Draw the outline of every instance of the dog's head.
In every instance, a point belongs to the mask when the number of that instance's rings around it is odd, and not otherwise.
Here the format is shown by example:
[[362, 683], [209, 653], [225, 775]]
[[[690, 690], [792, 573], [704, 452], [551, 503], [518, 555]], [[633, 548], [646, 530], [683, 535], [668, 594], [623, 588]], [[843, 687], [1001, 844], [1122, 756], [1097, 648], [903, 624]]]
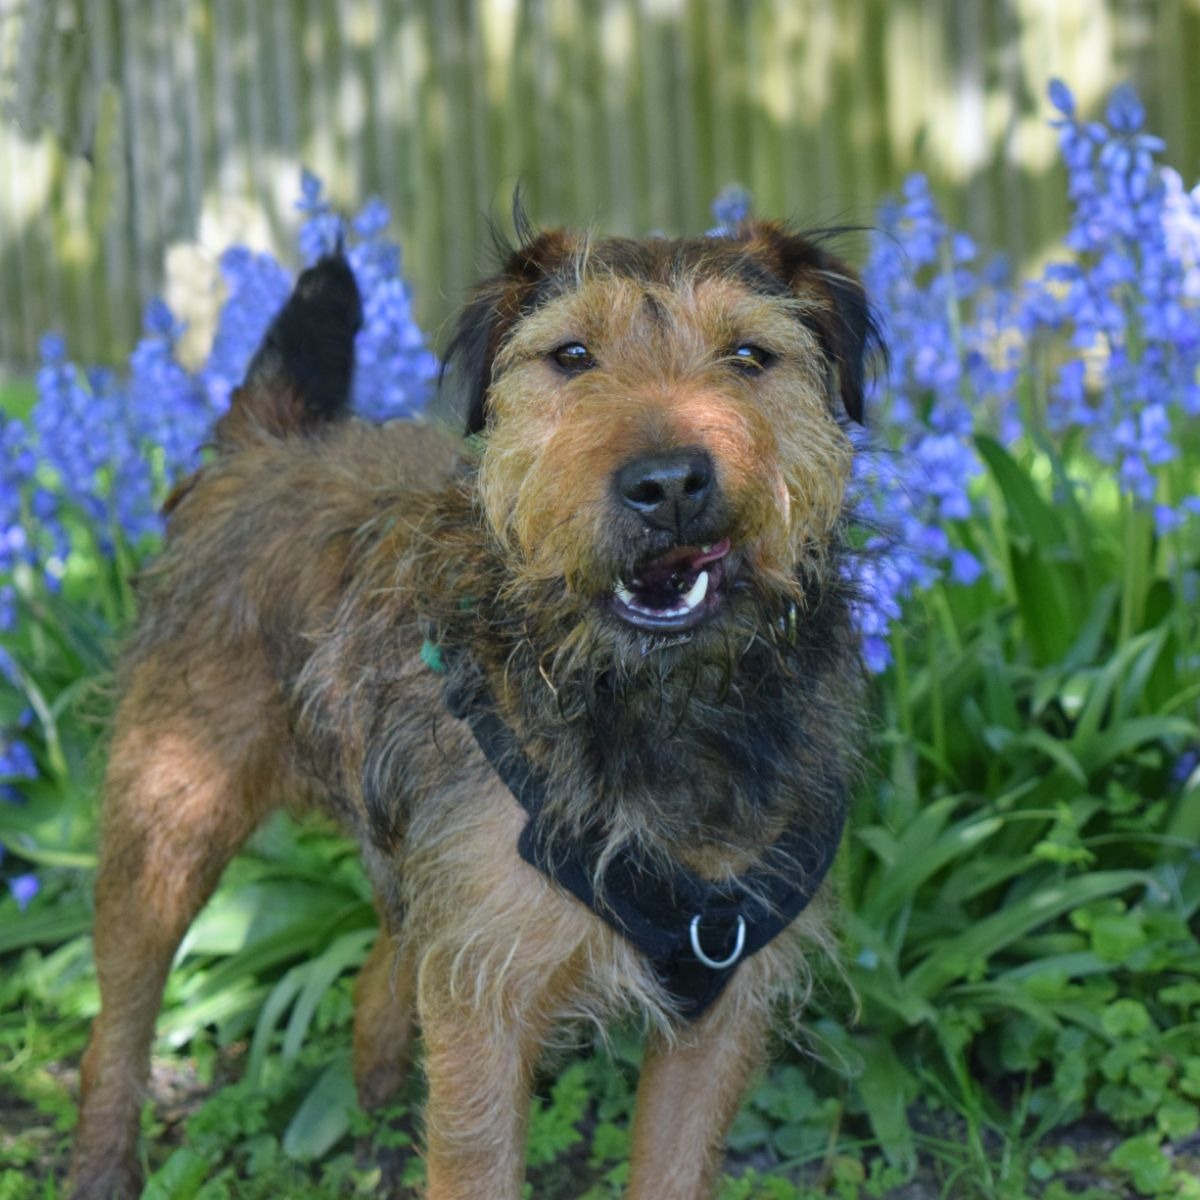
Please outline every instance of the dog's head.
[[532, 234], [508, 256], [502, 271], [477, 289], [459, 320], [448, 365], [469, 432], [480, 435], [479, 496], [488, 525], [512, 570], [526, 580], [562, 588], [563, 601], [614, 635], [667, 637], [719, 626], [736, 611], [740, 591], [796, 597], [798, 577], [817, 569], [838, 531], [852, 458], [844, 422], [862, 420], [865, 366], [876, 341], [876, 328], [858, 275], [815, 242], [778, 224], [748, 221], [734, 236], [668, 240], [595, 239], [562, 231]]

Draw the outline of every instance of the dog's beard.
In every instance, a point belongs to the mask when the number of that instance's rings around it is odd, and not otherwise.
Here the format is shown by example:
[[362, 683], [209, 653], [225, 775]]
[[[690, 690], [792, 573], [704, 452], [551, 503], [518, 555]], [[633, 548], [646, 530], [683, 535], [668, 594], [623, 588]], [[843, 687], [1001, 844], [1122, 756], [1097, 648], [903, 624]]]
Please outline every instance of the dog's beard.
[[795, 576], [740, 574], [726, 583], [719, 610], [703, 623], [680, 630], [649, 630], [624, 622], [614, 610], [609, 590], [588, 596], [569, 589], [563, 580], [508, 574], [497, 594], [501, 613], [523, 613], [521, 636], [509, 645], [510, 666], [526, 670], [532, 665], [547, 689], [554, 693], [561, 718], [569, 722], [594, 713], [595, 705], [620, 706], [644, 726], [669, 731], [685, 720], [689, 703], [722, 704], [733, 688], [746, 686], [745, 673], [752, 668], [756, 675], [784, 676], [794, 669], [796, 633], [806, 611], [824, 601], [813, 575], [798, 571]]

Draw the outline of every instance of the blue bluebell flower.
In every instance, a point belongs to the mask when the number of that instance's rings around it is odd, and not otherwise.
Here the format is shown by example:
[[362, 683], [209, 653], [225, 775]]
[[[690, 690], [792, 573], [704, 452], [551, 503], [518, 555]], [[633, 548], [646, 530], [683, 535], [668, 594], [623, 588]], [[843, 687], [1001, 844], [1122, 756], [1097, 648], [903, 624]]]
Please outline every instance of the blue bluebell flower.
[[26, 743], [16, 738], [5, 740], [0, 739], [0, 777], [7, 781], [31, 780], [36, 778], [38, 773], [36, 763], [32, 753]]
[[35, 874], [29, 873], [13, 876], [8, 882], [9, 889], [20, 911], [24, 911], [40, 890], [40, 882]]
[[[29, 560], [32, 553], [23, 509], [26, 486], [36, 467], [36, 459], [30, 448], [28, 431], [23, 423], [15, 419], [6, 419], [0, 413], [0, 581], [6, 581], [19, 564]], [[12, 628], [16, 615], [16, 601], [14, 589], [6, 582], [0, 584], [0, 631]]]
[[1054, 395], [1066, 407], [1050, 425], [1056, 433], [1078, 426], [1087, 430], [1087, 446], [1101, 461], [1115, 466], [1122, 488], [1144, 506], [1153, 504], [1158, 490], [1155, 469], [1176, 457], [1178, 429], [1172, 409], [1192, 417], [1200, 403], [1196, 393], [1200, 356], [1200, 206], [1196, 194], [1186, 192], [1178, 175], [1158, 166], [1163, 141], [1141, 131], [1146, 114], [1134, 91], [1126, 85], [1112, 93], [1106, 111], [1107, 124], [1079, 122], [1061, 84], [1051, 85], [1051, 101], [1065, 116], [1055, 124], [1068, 173], [1068, 188], [1074, 207], [1066, 244], [1078, 255], [1074, 262], [1055, 265], [1045, 273], [1040, 289], [1030, 289], [1026, 331], [1034, 337], [1056, 329], [1066, 330], [1073, 346], [1088, 352], [1092, 367], [1085, 377], [1081, 360], [1061, 366]]
[[1182, 790], [1195, 782], [1200, 782], [1200, 778], [1196, 778], [1200, 770], [1200, 747], [1193, 746], [1180, 753], [1171, 767], [1171, 781]]
[[299, 247], [305, 265], [310, 265], [322, 257], [332, 253], [344, 245], [346, 238], [345, 223], [339, 214], [335, 213], [323, 194], [323, 183], [306, 168], [302, 171], [301, 186], [301, 197], [295, 206], [306, 218], [299, 231], [298, 237]]
[[717, 225], [707, 231], [709, 236], [732, 236], [736, 231], [738, 226], [749, 217], [752, 205], [751, 196], [748, 190], [738, 183], [731, 183], [721, 190], [711, 205], [711, 211]]
[[1051, 104], [1069, 118], [1073, 118], [1075, 111], [1075, 101], [1072, 92], [1060, 79], [1054, 78], [1049, 82], [1048, 93]]
[[1115, 132], [1123, 134], [1132, 134], [1141, 129], [1145, 119], [1145, 111], [1134, 89], [1128, 83], [1116, 86], [1110, 97], [1106, 111], [1107, 122]]

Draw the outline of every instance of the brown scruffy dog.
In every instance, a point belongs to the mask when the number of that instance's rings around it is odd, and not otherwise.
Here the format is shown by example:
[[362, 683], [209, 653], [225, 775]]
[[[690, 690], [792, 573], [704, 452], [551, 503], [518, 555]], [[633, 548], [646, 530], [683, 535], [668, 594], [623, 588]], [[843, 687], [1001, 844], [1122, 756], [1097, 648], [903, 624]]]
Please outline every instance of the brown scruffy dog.
[[361, 844], [383, 928], [358, 984], [353, 1060], [362, 1105], [380, 1105], [397, 1090], [419, 1025], [428, 1079], [426, 1151], [430, 1200], [513, 1200], [520, 1195], [529, 1090], [541, 1053], [567, 1028], [635, 1012], [649, 1030], [633, 1138], [630, 1196], [642, 1200], [707, 1197], [719, 1169], [724, 1134], [765, 1047], [771, 1016], [802, 995], [805, 957], [823, 927], [813, 900], [837, 847], [851, 778], [861, 675], [845, 580], [846, 491], [852, 456], [844, 422], [861, 417], [863, 369], [875, 332], [858, 278], [817, 243], [774, 224], [749, 222], [732, 237], [639, 241], [520, 230], [523, 244], [471, 298], [456, 329], [443, 386], [465, 417], [467, 440], [416, 422], [368, 425], [345, 412], [360, 298], [345, 260], [332, 256], [304, 274], [217, 430], [212, 459], [172, 496], [166, 549], [141, 582], [142, 619], [124, 654], [104, 816], [95, 945], [103, 1005], [86, 1054], [71, 1195], [80, 1200], [136, 1195], [138, 1120], [162, 986], [181, 937], [243, 841], [277, 805], [315, 804], [339, 817]]

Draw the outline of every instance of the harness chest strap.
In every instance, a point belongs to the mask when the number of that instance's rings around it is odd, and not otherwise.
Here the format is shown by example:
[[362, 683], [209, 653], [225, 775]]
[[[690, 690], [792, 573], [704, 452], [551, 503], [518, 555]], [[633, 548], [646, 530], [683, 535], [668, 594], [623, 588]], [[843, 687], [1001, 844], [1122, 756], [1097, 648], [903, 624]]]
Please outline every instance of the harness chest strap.
[[[679, 864], [649, 864], [629, 850], [616, 853], [605, 868], [601, 897], [593, 885], [598, 847], [581, 839], [565, 845], [561, 836], [552, 843], [542, 816], [547, 788], [541, 774], [522, 752], [513, 734], [496, 711], [485, 686], [467, 695], [445, 688], [442, 698], [450, 715], [466, 721], [482, 753], [529, 817], [517, 843], [521, 857], [607, 922], [650, 960], [681, 1015], [695, 1021], [717, 999], [741, 961], [765, 946], [799, 915], [817, 892], [836, 855], [844, 822], [843, 805], [825, 831], [790, 826], [771, 848], [771, 856], [783, 866], [776, 871], [755, 870], [721, 886], [708, 881]], [[440, 673], [446, 669], [440, 654], [421, 652], [426, 664]]]

